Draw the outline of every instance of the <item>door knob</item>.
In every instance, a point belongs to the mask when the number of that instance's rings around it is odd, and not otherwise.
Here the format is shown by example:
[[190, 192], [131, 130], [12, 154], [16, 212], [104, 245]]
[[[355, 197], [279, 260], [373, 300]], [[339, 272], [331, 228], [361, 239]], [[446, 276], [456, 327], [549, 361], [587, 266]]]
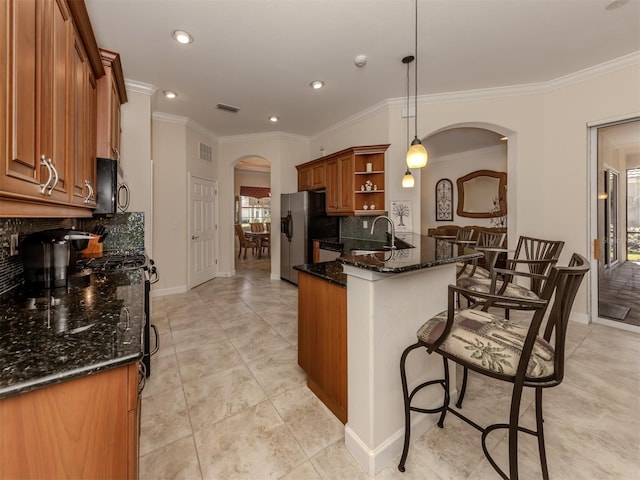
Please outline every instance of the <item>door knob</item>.
[[200, 236], [192, 235], [192, 240], [198, 239], [199, 237]]

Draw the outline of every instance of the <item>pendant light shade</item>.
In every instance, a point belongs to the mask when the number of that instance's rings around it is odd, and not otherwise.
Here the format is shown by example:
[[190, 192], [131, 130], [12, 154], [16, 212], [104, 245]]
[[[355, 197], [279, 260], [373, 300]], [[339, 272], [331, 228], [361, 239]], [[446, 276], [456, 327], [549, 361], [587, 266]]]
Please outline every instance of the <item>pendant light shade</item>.
[[406, 157], [406, 161], [408, 168], [421, 168], [427, 165], [428, 155], [426, 150], [417, 135], [417, 65], [418, 26], [417, 5], [417, 0], [415, 0], [415, 60], [414, 71], [415, 75], [414, 88], [414, 117], [415, 125], [414, 138], [408, 151]]
[[415, 138], [412, 142], [410, 147], [407, 153], [406, 160], [408, 168], [421, 168], [427, 165], [428, 157], [427, 151], [420, 141], [419, 139]]
[[402, 187], [405, 188], [413, 188], [415, 184], [415, 181], [413, 176], [410, 170], [408, 169], [407, 169], [402, 179]]

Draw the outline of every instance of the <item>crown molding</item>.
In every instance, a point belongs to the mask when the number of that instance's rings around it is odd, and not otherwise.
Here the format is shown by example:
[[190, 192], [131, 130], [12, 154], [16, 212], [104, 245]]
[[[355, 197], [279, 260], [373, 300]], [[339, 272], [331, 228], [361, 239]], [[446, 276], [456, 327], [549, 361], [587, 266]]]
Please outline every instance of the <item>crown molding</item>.
[[[399, 99], [388, 99], [380, 102], [371, 107], [370, 107], [327, 128], [316, 134], [315, 134], [308, 138], [313, 141], [336, 130], [362, 121], [370, 117], [387, 112], [396, 104]], [[402, 101], [406, 102], [406, 98]]]
[[168, 123], [177, 124], [187, 126], [190, 120], [188, 117], [180, 116], [175, 115], [161, 112], [152, 112], [152, 120], [162, 121]]
[[160, 112], [155, 112], [151, 114], [153, 120], [160, 121], [167, 123], [182, 125], [191, 129], [209, 138], [213, 141], [218, 141], [219, 137], [200, 124], [187, 117]]
[[[491, 88], [423, 95], [418, 96], [417, 103], [421, 105], [456, 102], [504, 97], [532, 95], [550, 92], [600, 76], [640, 64], [640, 50], [604, 63], [545, 82]], [[411, 105], [407, 113], [406, 106], [406, 97], [398, 97], [385, 100], [346, 119], [310, 137], [316, 139], [333, 131], [358, 122], [381, 111], [391, 109], [401, 109], [401, 118], [412, 117], [415, 113], [415, 107]]]
[[151, 96], [157, 91], [157, 87], [153, 85], [140, 82], [132, 80], [126, 79], [125, 84], [126, 89], [132, 92], [144, 94]]
[[278, 139], [287, 138], [300, 141], [309, 142], [309, 137], [289, 133], [280, 131], [275, 132], [267, 132], [263, 133], [239, 135], [219, 137], [219, 143], [239, 143], [256, 140], [261, 140]]
[[[545, 82], [443, 93], [424, 95], [418, 96], [417, 103], [421, 105], [467, 101], [504, 97], [532, 95], [547, 93], [626, 68], [640, 65], [640, 50], [621, 57]], [[311, 141], [316, 140], [337, 130], [357, 123], [375, 115], [386, 112], [392, 109], [401, 109], [401, 114], [403, 118], [414, 115], [413, 106], [406, 112], [406, 97], [399, 97], [384, 100], [335, 124], [309, 137], [283, 132], [273, 132], [219, 137], [194, 122], [195, 128], [207, 135], [217, 138], [220, 143], [239, 143], [253, 140], [268, 139], [290, 138], [298, 140]], [[152, 95], [158, 89], [152, 85], [126, 80], [127, 89], [141, 93]], [[173, 119], [181, 118], [185, 124], [189, 124], [189, 119], [161, 113], [154, 113], [152, 118], [173, 123], [179, 123]]]

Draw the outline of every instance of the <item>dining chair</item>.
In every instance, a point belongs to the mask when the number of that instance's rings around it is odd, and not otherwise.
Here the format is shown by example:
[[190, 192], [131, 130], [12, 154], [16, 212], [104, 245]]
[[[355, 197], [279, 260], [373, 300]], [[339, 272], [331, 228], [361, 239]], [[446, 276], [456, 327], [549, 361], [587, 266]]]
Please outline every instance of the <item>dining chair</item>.
[[246, 259], [247, 253], [247, 249], [251, 247], [254, 257], [258, 246], [258, 242], [248, 238], [247, 237], [241, 225], [239, 224], [235, 224], [235, 231], [239, 241], [240, 248], [238, 257], [239, 259], [242, 253], [242, 249], [244, 248], [244, 259]]
[[[404, 446], [398, 469], [404, 473], [410, 444], [411, 412], [440, 415], [437, 425], [443, 429], [445, 417], [448, 411], [481, 432], [481, 447], [488, 461], [503, 479], [518, 480], [518, 433], [525, 433], [537, 437], [542, 475], [545, 480], [549, 478], [544, 438], [542, 398], [543, 389], [560, 385], [564, 376], [565, 344], [569, 317], [577, 291], [589, 268], [588, 259], [574, 252], [567, 267], [551, 267], [551, 272], [538, 299], [513, 298], [489, 293], [473, 293], [484, 300], [470, 308], [455, 309], [456, 293], [467, 294], [465, 289], [451, 284], [448, 288], [448, 308], [427, 321], [417, 330], [417, 342], [403, 350], [400, 361], [400, 371], [404, 402], [405, 427]], [[508, 423], [497, 423], [483, 427], [450, 405], [450, 378], [448, 360], [484, 376], [512, 384]], [[444, 368], [443, 378], [424, 382], [412, 388], [411, 393], [407, 384], [406, 361], [409, 353], [423, 347], [428, 354], [438, 354], [442, 357]], [[487, 436], [497, 429], [508, 429], [508, 475], [500, 468], [487, 448]], [[524, 387], [535, 389], [536, 430], [518, 425]], [[437, 385], [441, 386], [444, 392], [442, 407], [426, 408], [413, 405], [413, 399], [421, 389]], [[503, 316], [488, 311], [495, 302], [510, 303], [512, 309], [533, 310], [533, 317], [528, 324], [513, 322]], [[541, 327], [548, 309], [549, 314], [544, 328]], [[549, 308], [551, 297], [554, 301]]]
[[251, 232], [254, 232], [259, 233], [264, 231], [264, 224], [260, 222], [251, 222], [250, 225]]

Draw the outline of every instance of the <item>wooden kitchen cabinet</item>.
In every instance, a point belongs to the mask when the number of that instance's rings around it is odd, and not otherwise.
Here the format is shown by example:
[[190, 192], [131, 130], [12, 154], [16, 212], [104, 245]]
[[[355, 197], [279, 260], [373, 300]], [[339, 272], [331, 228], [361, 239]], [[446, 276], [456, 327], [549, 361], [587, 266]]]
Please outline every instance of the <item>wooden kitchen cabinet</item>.
[[353, 158], [352, 154], [347, 154], [326, 161], [326, 173], [327, 177], [326, 182], [327, 187], [326, 196], [326, 211], [328, 215], [348, 215], [354, 213], [354, 181]]
[[105, 75], [98, 80], [97, 151], [97, 157], [120, 160], [121, 120], [121, 105], [127, 102], [127, 97], [123, 73], [119, 54], [108, 50], [100, 49], [100, 53], [105, 72]]
[[346, 288], [306, 273], [299, 271], [298, 282], [298, 364], [306, 372], [308, 386], [318, 397], [343, 423], [347, 422], [348, 403], [347, 380], [347, 319]]
[[5, 133], [0, 141], [3, 157], [0, 175], [0, 217], [73, 217], [91, 216], [95, 204], [82, 201], [88, 192], [84, 187], [86, 179], [95, 185], [95, 162], [92, 166], [88, 155], [90, 146], [95, 144], [95, 121], [88, 118], [95, 115], [95, 108], [91, 111], [95, 78], [105, 73], [101, 65], [95, 62], [97, 48], [83, 2], [76, 0], [7, 0], [0, 3], [0, 35], [4, 40], [0, 55], [0, 100], [3, 114], [0, 120], [0, 129]]
[[80, 41], [79, 37], [76, 33], [73, 37], [72, 70], [73, 90], [74, 94], [70, 101], [72, 105], [73, 121], [71, 130], [73, 151], [74, 178], [72, 204], [88, 207], [94, 209], [96, 205], [96, 196], [94, 191], [97, 183], [96, 178], [96, 135], [97, 103], [97, 84], [90, 65], [83, 45]]
[[139, 394], [139, 368], [136, 362], [130, 364], [0, 400], [0, 478], [91, 478], [134, 479], [138, 477], [140, 399]]
[[326, 176], [325, 172], [326, 164], [325, 160], [318, 160], [295, 167], [298, 169], [298, 191], [313, 190], [320, 190], [326, 188]]
[[[384, 213], [386, 207], [385, 196], [385, 153], [390, 144], [351, 147], [297, 166], [298, 174], [298, 191], [311, 190], [326, 190], [326, 215], [340, 216], [361, 215], [379, 215]], [[371, 164], [370, 171], [366, 165]], [[366, 189], [368, 183], [371, 189]]]

